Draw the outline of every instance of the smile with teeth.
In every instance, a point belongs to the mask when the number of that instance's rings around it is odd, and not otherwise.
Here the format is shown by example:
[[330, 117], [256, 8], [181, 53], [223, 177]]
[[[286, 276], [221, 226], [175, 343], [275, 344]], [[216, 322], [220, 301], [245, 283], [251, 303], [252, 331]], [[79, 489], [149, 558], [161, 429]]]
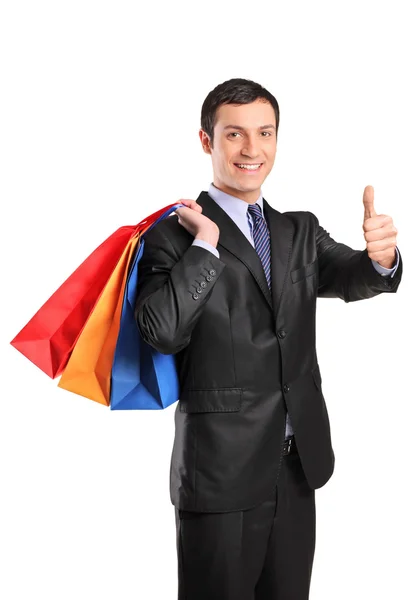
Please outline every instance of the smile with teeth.
[[259, 170], [260, 166], [261, 168], [262, 163], [253, 164], [241, 163], [234, 163], [236, 167], [237, 167], [244, 170], [255, 171]]

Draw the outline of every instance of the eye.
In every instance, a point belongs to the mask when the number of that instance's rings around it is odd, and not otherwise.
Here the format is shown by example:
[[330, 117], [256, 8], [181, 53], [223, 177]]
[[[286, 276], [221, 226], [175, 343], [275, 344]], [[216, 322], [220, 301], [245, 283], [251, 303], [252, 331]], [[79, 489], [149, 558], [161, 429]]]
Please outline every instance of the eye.
[[240, 134], [239, 132], [233, 132], [231, 133], [230, 133], [228, 137], [237, 135], [241, 135]]
[[271, 132], [263, 131], [262, 133], [266, 134], [267, 136], [271, 136], [272, 135]]

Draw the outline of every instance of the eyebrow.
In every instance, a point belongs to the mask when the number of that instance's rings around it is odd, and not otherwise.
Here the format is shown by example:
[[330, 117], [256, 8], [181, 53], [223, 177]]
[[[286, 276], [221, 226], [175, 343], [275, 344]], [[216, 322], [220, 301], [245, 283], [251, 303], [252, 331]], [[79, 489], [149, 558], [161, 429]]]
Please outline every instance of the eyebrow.
[[[224, 127], [224, 131], [230, 129], [235, 129], [243, 131], [245, 130], [245, 128], [237, 125], [228, 125]], [[272, 124], [269, 124], [261, 126], [257, 129], [261, 130], [268, 129], [275, 129], [275, 126]]]

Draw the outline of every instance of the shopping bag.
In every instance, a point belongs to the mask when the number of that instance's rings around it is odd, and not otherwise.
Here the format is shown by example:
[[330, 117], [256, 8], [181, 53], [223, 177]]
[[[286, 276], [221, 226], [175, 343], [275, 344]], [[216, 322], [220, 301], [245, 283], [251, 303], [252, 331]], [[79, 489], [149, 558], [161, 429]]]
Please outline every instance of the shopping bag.
[[[164, 213], [148, 223], [146, 229], [141, 233], [135, 234], [129, 241], [121, 258], [96, 304], [75, 345], [69, 360], [57, 386], [105, 405], [110, 405], [111, 376], [112, 367], [119, 331], [127, 280], [132, 271], [133, 259], [141, 237], [160, 220], [182, 205], [176, 204], [164, 208]], [[136, 323], [134, 330], [138, 331]]]
[[119, 260], [128, 241], [137, 233], [143, 232], [173, 205], [178, 208], [179, 204], [171, 204], [157, 211], [136, 225], [120, 227], [86, 258], [84, 262], [73, 272], [42, 306], [10, 343], [21, 353], [51, 378], [60, 375], [67, 362], [78, 337], [89, 317], [97, 300]]
[[118, 338], [112, 367], [110, 405], [110, 410], [145, 409], [163, 409], [177, 401], [179, 396], [179, 386], [174, 355], [168, 355], [160, 353], [142, 339], [134, 315], [138, 286], [137, 266], [143, 254], [146, 236], [142, 236], [127, 282], [122, 311]]

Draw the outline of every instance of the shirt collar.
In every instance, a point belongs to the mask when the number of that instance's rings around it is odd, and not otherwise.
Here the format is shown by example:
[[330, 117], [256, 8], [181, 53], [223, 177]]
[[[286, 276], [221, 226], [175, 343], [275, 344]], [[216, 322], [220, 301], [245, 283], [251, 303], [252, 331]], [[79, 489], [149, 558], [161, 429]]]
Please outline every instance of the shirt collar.
[[[212, 182], [208, 188], [208, 193], [211, 197], [231, 218], [233, 215], [238, 218], [246, 218], [249, 203], [237, 197], [224, 192], [216, 187]], [[261, 208], [263, 215], [263, 198], [261, 193], [256, 202]]]

